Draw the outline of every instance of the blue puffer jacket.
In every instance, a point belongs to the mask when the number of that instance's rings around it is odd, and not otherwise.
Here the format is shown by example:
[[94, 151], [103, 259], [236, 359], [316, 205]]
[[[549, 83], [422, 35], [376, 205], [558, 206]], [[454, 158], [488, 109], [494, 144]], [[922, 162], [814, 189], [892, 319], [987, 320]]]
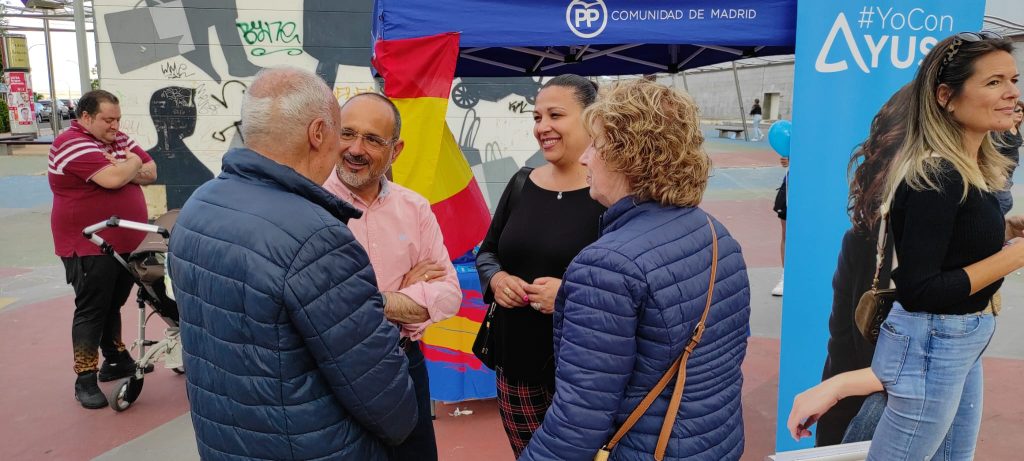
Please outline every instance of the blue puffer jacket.
[[[610, 207], [603, 217], [603, 235], [580, 253], [566, 271], [555, 312], [556, 394], [541, 428], [535, 434], [520, 460], [590, 460], [681, 354], [705, 308], [712, 253], [711, 236], [705, 212], [698, 208], [663, 207], [651, 201], [635, 205], [631, 196]], [[741, 402], [742, 376], [740, 366], [745, 354], [750, 309], [748, 280], [740, 246], [718, 222], [719, 264], [712, 305], [703, 339], [688, 360], [684, 394], [664, 459], [721, 461], [740, 459], [744, 444]], [[611, 454], [611, 460], [651, 460], [672, 390], [671, 383]]]
[[368, 258], [344, 223], [361, 213], [292, 170], [247, 149], [233, 149], [223, 157], [223, 173], [197, 190], [180, 213], [170, 243], [170, 270], [181, 315], [181, 331], [189, 401], [199, 452], [203, 459], [234, 460], [386, 459], [385, 443], [399, 443], [410, 433], [417, 419], [417, 407], [404, 353], [398, 347], [398, 330], [383, 317], [382, 302]]

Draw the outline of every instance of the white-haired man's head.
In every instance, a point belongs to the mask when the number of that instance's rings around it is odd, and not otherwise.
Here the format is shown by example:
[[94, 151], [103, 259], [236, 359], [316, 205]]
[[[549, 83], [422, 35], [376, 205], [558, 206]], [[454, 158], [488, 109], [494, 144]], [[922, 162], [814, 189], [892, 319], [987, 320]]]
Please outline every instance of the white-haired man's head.
[[241, 114], [241, 133], [246, 147], [278, 162], [289, 166], [316, 183], [322, 185], [338, 161], [341, 147], [338, 131], [339, 105], [331, 90], [320, 77], [309, 71], [293, 67], [275, 67], [261, 70], [247, 90], [243, 99]]

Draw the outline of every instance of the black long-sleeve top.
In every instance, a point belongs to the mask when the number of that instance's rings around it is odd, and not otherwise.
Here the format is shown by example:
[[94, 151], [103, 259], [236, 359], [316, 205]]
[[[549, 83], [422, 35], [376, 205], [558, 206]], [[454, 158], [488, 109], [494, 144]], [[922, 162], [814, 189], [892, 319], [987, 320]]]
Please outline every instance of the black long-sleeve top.
[[936, 158], [928, 161], [941, 161], [939, 171], [934, 179], [938, 189], [913, 190], [904, 182], [897, 188], [891, 214], [898, 265], [893, 275], [896, 286], [897, 299], [906, 311], [919, 311], [940, 314], [966, 314], [982, 311], [1001, 284], [1002, 279], [970, 295], [971, 283], [964, 268], [997, 253], [1004, 243], [1005, 222], [994, 194], [970, 187], [966, 199], [962, 201], [964, 179], [948, 161]]
[[[585, 247], [596, 240], [599, 234], [599, 218], [606, 209], [590, 197], [588, 188], [564, 192], [544, 190], [527, 177], [515, 203], [509, 206], [515, 179], [510, 182], [497, 207], [491, 225], [477, 255], [477, 266], [481, 281], [485, 302], [494, 302], [489, 283], [494, 274], [503, 270], [530, 283], [540, 277], [562, 278], [570, 262]], [[554, 378], [552, 317], [526, 306], [515, 308], [497, 308], [490, 328], [495, 340], [496, 365], [501, 367], [504, 375], [512, 380], [552, 385]], [[530, 174], [525, 169], [516, 174]]]

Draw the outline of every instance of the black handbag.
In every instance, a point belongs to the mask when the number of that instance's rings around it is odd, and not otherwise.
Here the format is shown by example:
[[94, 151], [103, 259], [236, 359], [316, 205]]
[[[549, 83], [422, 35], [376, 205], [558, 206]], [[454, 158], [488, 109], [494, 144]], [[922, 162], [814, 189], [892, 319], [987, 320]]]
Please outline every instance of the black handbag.
[[896, 290], [892, 288], [879, 288], [879, 280], [885, 254], [887, 233], [886, 229], [888, 210], [883, 208], [880, 217], [876, 259], [876, 268], [870, 289], [861, 296], [855, 311], [855, 322], [858, 329], [865, 339], [875, 345], [881, 328], [893, 306], [896, 299]]
[[491, 331], [491, 325], [495, 311], [497, 307], [496, 303], [491, 303], [481, 324], [479, 330], [472, 346], [472, 350], [474, 354], [481, 362], [485, 366], [493, 370], [496, 364], [496, 357], [494, 343], [494, 338]]

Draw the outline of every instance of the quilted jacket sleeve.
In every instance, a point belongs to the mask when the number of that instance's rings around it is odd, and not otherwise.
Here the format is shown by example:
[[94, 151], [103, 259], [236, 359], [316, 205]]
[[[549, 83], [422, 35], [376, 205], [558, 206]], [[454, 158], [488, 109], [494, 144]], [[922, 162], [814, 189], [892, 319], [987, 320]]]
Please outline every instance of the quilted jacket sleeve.
[[563, 283], [564, 301], [556, 366], [556, 393], [541, 428], [536, 433], [519, 460], [591, 460], [597, 451], [610, 437], [615, 430], [614, 419], [623, 397], [627, 383], [634, 367], [639, 306], [647, 291], [643, 275], [633, 261], [611, 250], [589, 247], [576, 258], [567, 271]]
[[284, 288], [285, 304], [289, 317], [311, 351], [321, 371], [339, 402], [363, 427], [387, 443], [396, 444], [404, 440], [412, 430], [417, 419], [417, 406], [406, 357], [397, 346], [399, 338], [398, 329], [384, 319], [382, 303], [367, 256], [346, 227], [330, 225], [310, 237], [298, 253], [288, 273]]

